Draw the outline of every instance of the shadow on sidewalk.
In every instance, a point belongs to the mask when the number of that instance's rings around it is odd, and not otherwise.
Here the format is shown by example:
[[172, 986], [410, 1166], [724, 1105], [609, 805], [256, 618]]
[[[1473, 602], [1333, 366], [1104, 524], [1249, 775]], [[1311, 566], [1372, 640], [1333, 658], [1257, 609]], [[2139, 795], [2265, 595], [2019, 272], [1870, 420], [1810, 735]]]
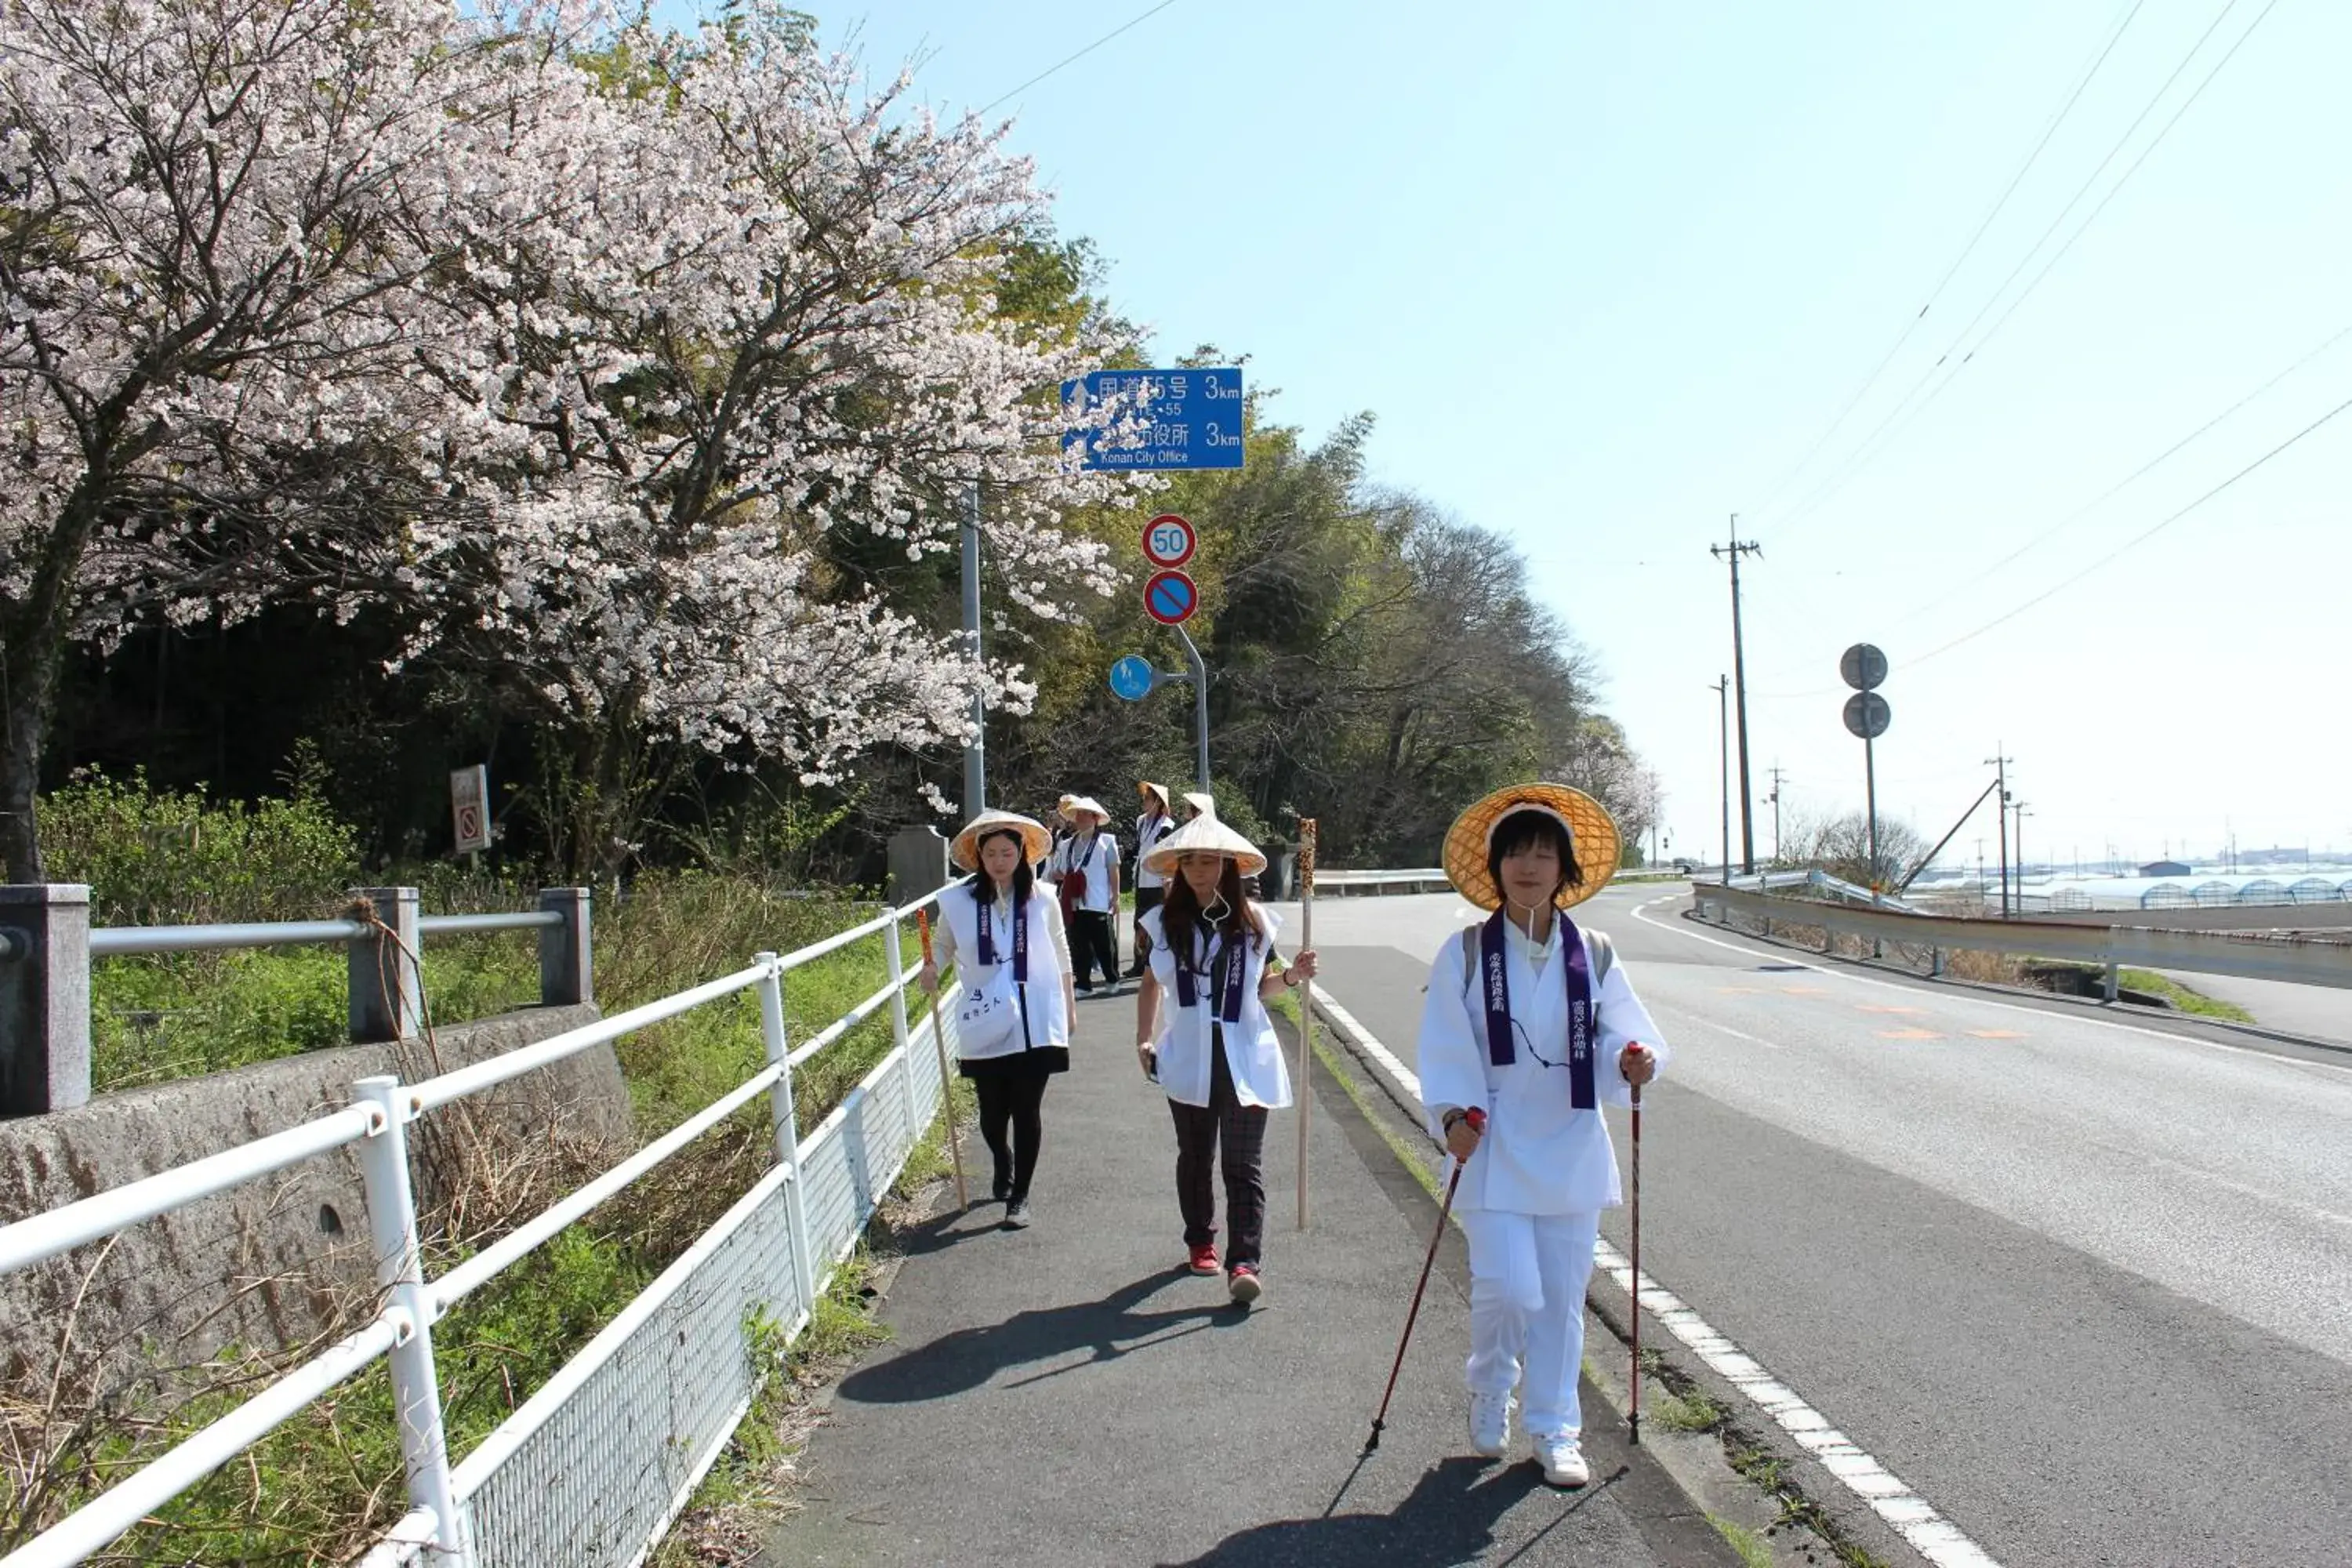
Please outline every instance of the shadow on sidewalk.
[[1223, 1303], [1150, 1312], [1133, 1310], [1139, 1302], [1177, 1279], [1192, 1278], [1181, 1264], [1134, 1281], [1100, 1300], [1020, 1311], [1004, 1321], [958, 1331], [853, 1373], [841, 1384], [842, 1396], [863, 1404], [902, 1404], [940, 1399], [966, 1393], [1014, 1368], [1051, 1361], [1087, 1348], [1094, 1353], [1084, 1362], [1045, 1371], [1010, 1384], [1017, 1387], [1156, 1346], [1208, 1328], [1237, 1326], [1247, 1321], [1248, 1310]]
[[[1498, 1468], [1493, 1461], [1457, 1456], [1423, 1475], [1411, 1494], [1390, 1514], [1332, 1513], [1312, 1520], [1278, 1521], [1234, 1533], [1200, 1557], [1161, 1568], [1272, 1568], [1346, 1563], [1379, 1563], [1383, 1568], [1447, 1568], [1477, 1561], [1493, 1544], [1496, 1523], [1531, 1494], [1548, 1490], [1531, 1461]], [[1519, 1562], [1560, 1523], [1607, 1489], [1624, 1473], [1622, 1469], [1574, 1493], [1560, 1493], [1560, 1512], [1504, 1563]], [[1334, 1509], [1354, 1479], [1353, 1471], [1334, 1500]]]

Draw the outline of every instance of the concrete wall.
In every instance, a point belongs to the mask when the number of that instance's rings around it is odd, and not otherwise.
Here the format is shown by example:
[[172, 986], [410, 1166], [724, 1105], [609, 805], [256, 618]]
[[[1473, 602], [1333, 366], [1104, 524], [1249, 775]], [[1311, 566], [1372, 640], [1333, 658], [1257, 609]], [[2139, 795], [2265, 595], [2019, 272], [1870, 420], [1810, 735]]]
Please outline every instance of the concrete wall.
[[[376, 1289], [362, 1184], [355, 1154], [347, 1149], [214, 1197], [0, 1281], [0, 1378], [21, 1388], [29, 1375], [45, 1384], [69, 1321], [77, 1381], [121, 1395], [158, 1368], [192, 1366], [228, 1344], [276, 1349], [305, 1342], [369, 1306]], [[341, 1047], [99, 1098], [75, 1110], [0, 1123], [0, 1222], [20, 1218], [282, 1130], [349, 1102], [353, 1080], [389, 1071], [410, 1082], [514, 1049], [596, 1019], [595, 1008], [536, 1008], [436, 1031], [434, 1040]], [[428, 1210], [450, 1198], [458, 1181], [450, 1118], [470, 1104], [471, 1150], [492, 1166], [530, 1152], [598, 1163], [635, 1143], [629, 1096], [610, 1047], [601, 1047], [429, 1117], [412, 1130], [420, 1201]]]

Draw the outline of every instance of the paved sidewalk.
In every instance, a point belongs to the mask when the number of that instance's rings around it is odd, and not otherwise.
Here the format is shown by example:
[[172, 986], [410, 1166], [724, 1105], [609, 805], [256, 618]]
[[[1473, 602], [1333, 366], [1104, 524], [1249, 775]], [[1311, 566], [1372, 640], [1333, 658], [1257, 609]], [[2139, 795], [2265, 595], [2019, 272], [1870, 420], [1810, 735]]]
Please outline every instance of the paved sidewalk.
[[[882, 1311], [896, 1336], [845, 1378], [803, 1463], [804, 1512], [780, 1530], [769, 1556], [788, 1564], [1479, 1564], [1734, 1565], [1738, 1560], [1586, 1383], [1587, 1448], [1595, 1483], [1579, 1494], [1548, 1489], [1520, 1440], [1509, 1463], [1466, 1457], [1461, 1367], [1467, 1350], [1466, 1278], [1457, 1233], [1442, 1251], [1378, 1454], [1360, 1458], [1437, 1207], [1330, 1079], [1318, 1069], [1312, 1113], [1311, 1229], [1296, 1229], [1296, 1111], [1278, 1113], [1266, 1147], [1270, 1208], [1264, 1300], [1249, 1312], [1229, 1306], [1223, 1281], [1187, 1274], [1173, 1194], [1173, 1135], [1163, 1096], [1133, 1065], [1131, 993], [1082, 1003], [1073, 1068], [1049, 1089], [1033, 1228], [1003, 1231], [996, 1204], [954, 1213], [951, 1186], [937, 1216], [902, 1239], [907, 1256]], [[988, 1156], [973, 1137], [965, 1160], [984, 1193]], [[1593, 1354], [1623, 1353], [1596, 1333]]]

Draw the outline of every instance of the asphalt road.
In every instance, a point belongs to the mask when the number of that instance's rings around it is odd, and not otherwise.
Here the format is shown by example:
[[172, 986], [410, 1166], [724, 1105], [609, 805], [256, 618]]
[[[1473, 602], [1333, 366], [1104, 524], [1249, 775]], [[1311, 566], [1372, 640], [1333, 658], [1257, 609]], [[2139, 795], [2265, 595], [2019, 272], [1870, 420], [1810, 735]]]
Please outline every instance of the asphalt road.
[[1132, 1050], [1133, 993], [1082, 1003], [1071, 1070], [1048, 1089], [1031, 1229], [1002, 1230], [1002, 1206], [985, 1201], [988, 1156], [972, 1137], [964, 1155], [982, 1202], [911, 1227], [897, 1243], [907, 1256], [881, 1312], [894, 1337], [843, 1379], [801, 1465], [803, 1511], [776, 1532], [764, 1561], [803, 1568], [937, 1568], [940, 1564], [1203, 1568], [1452, 1568], [1457, 1564], [1611, 1568], [1738, 1568], [1736, 1554], [1588, 1383], [1586, 1446], [1595, 1484], [1574, 1494], [1547, 1488], [1522, 1441], [1508, 1464], [1467, 1458], [1461, 1369], [1467, 1352], [1467, 1275], [1458, 1239], [1442, 1248], [1377, 1454], [1361, 1457], [1437, 1215], [1436, 1205], [1337, 1085], [1319, 1070], [1310, 1116], [1312, 1225], [1297, 1229], [1295, 1180], [1298, 1111], [1276, 1112], [1267, 1141], [1266, 1297], [1251, 1311], [1230, 1307], [1223, 1280], [1188, 1275], [1172, 1190], [1173, 1133], [1164, 1095], [1139, 1073]]
[[[2202, 1031], [2122, 1024], [2070, 1004], [2040, 1005], [1858, 973], [1683, 921], [1685, 893], [1644, 888], [1607, 891], [1584, 914], [1612, 936], [1677, 1054], [1671, 1079], [1646, 1098], [1643, 1267], [2004, 1564], [2339, 1565], [2352, 1559], [2352, 1065], [2322, 1052], [2244, 1046]], [[1327, 989], [1409, 1065], [1429, 955], [1471, 916], [1456, 898], [1323, 900], [1316, 912]], [[1622, 1210], [1603, 1230], [1623, 1247]]]

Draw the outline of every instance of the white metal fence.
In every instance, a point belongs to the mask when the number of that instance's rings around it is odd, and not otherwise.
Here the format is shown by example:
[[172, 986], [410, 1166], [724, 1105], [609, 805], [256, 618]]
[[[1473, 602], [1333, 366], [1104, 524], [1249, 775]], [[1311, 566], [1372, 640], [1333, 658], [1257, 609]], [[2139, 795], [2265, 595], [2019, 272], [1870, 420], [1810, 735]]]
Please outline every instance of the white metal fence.
[[[58, 1568], [81, 1562], [382, 1356], [389, 1358], [412, 1510], [368, 1558], [373, 1568], [420, 1560], [485, 1568], [635, 1568], [682, 1508], [748, 1408], [761, 1373], [748, 1326], [761, 1319], [793, 1338], [943, 1101], [940, 1047], [908, 1012], [901, 927], [938, 894], [788, 955], [762, 953], [740, 972], [489, 1060], [408, 1085], [386, 1076], [360, 1081], [352, 1105], [307, 1123], [0, 1228], [0, 1275], [29, 1267], [210, 1195], [352, 1144], [362, 1164], [384, 1303], [374, 1319], [1, 1561], [0, 1568]], [[702, 1111], [454, 1268], [425, 1279], [408, 1152], [409, 1126], [439, 1109], [643, 1027], [750, 990], [759, 994], [767, 1065]], [[441, 1416], [431, 1331], [465, 1298], [731, 1114], [765, 1095], [776, 1139], [776, 1163], [702, 1237], [460, 1464], [451, 1466]], [[796, 1047], [787, 1038], [783, 994], [790, 972], [877, 933], [883, 937], [887, 980], [855, 1008]], [[886, 1006], [895, 1042], [879, 1063], [807, 1137], [795, 1137], [793, 1071]]]

